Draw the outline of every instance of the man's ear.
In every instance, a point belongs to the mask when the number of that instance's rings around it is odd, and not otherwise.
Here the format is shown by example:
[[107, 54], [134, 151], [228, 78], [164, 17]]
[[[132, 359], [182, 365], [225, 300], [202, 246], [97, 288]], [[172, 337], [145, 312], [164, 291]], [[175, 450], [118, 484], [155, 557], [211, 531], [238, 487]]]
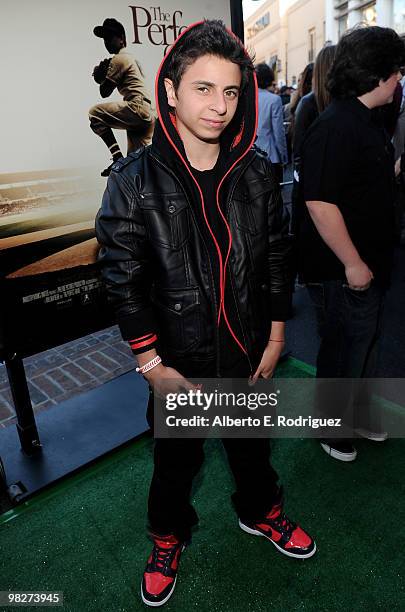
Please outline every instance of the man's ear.
[[168, 105], [172, 107], [176, 108], [176, 105], [177, 99], [173, 83], [171, 79], [165, 77], [164, 81], [167, 97]]

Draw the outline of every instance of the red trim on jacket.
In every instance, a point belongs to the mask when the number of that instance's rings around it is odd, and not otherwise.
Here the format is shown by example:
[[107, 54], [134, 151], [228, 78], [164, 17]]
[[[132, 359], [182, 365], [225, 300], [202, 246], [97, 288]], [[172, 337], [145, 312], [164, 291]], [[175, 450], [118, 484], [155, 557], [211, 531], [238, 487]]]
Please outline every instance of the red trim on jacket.
[[[255, 128], [253, 132], [252, 139], [250, 143], [242, 154], [230, 167], [221, 180], [217, 189], [216, 200], [217, 207], [222, 218], [226, 226], [228, 233], [229, 241], [225, 264], [223, 264], [222, 254], [218, 243], [206, 216], [204, 197], [200, 186], [190, 169], [187, 163], [176, 145], [173, 141], [162, 119], [159, 100], [159, 84], [160, 74], [164, 64], [170, 51], [162, 60], [156, 75], [155, 84], [155, 88], [156, 108], [160, 124], [168, 140], [184, 165], [197, 187], [201, 200], [204, 219], [208, 228], [215, 245], [218, 254], [220, 271], [220, 304], [218, 316], [217, 327], [220, 323], [221, 311], [223, 314], [224, 320], [233, 338], [244, 353], [247, 354], [247, 350], [238, 339], [229, 322], [226, 314], [224, 302], [226, 273], [226, 268], [229, 258], [232, 242], [232, 238], [229, 226], [219, 204], [219, 191], [225, 179], [233, 169], [243, 158], [250, 150], [255, 140], [257, 130], [258, 116], [258, 92], [256, 74], [252, 73], [255, 89]], [[192, 24], [185, 29], [176, 40], [173, 46], [178, 42], [181, 37], [194, 27], [204, 22], [199, 21]], [[239, 134], [235, 138], [231, 146], [234, 147], [239, 143], [242, 137], [244, 129], [244, 120]], [[225, 29], [243, 46], [239, 38], [228, 28]], [[175, 117], [169, 117], [177, 131]], [[245, 50], [246, 55], [248, 55], [246, 49]]]
[[[150, 335], [152, 334], [148, 334], [137, 339], [128, 341], [132, 350], [137, 350], [144, 347], [157, 341], [157, 336], [156, 334]], [[144, 341], [143, 338], [148, 338]]]

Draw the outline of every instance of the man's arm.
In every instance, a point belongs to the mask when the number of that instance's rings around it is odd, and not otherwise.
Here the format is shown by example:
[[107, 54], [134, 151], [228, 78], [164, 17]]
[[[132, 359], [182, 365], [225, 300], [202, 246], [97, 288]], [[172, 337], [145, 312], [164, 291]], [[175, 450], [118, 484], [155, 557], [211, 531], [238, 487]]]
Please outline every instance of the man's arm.
[[[142, 212], [138, 204], [139, 197], [134, 188], [124, 176], [113, 170], [109, 177], [101, 206], [96, 218], [96, 235], [101, 247], [98, 258], [101, 265], [103, 279], [106, 286], [109, 301], [113, 307], [123, 340], [128, 341], [140, 368], [156, 356], [157, 336], [158, 327], [150, 297], [151, 284], [152, 280], [148, 263], [146, 231]], [[175, 392], [180, 388], [191, 389], [196, 388], [177, 371], [161, 363], [146, 373], [145, 377], [156, 391], [163, 395], [170, 391]]]
[[276, 146], [280, 157], [280, 162], [285, 165], [288, 161], [287, 145], [284, 126], [283, 108], [281, 100], [277, 95], [277, 99], [271, 104], [271, 126], [273, 130], [275, 139]]
[[109, 79], [105, 79], [100, 85], [100, 94], [102, 98], [105, 98], [110, 96], [116, 87], [115, 83]]
[[398, 175], [400, 170], [400, 164], [398, 163], [405, 150], [405, 104], [398, 118], [397, 123], [392, 142], [394, 146], [395, 151], [396, 171], [396, 175]]
[[272, 321], [271, 331], [270, 335], [269, 342], [277, 342], [284, 343], [285, 339], [285, 322], [283, 321]]
[[307, 201], [306, 203], [311, 217], [321, 237], [327, 245], [344, 265], [347, 280], [350, 287], [354, 289], [366, 289], [370, 284], [373, 274], [366, 264], [362, 260], [358, 252], [351, 239], [342, 215], [339, 209], [335, 204], [318, 201]]
[[274, 185], [273, 189], [269, 195], [268, 208], [268, 253], [267, 257], [268, 273], [268, 277], [270, 281], [270, 289], [272, 320], [284, 322], [290, 317], [292, 294], [291, 261], [292, 244], [289, 235], [289, 216], [282, 199], [280, 187], [273, 176]]
[[339, 206], [340, 202], [344, 201], [347, 184], [352, 172], [353, 160], [360, 153], [356, 147], [355, 132], [350, 128], [338, 125], [335, 119], [322, 119], [322, 115], [309, 129], [305, 137], [302, 147], [301, 167], [300, 180], [308, 211], [319, 235], [345, 268], [345, 273], [349, 286], [354, 289], [366, 289], [373, 277], [373, 273], [361, 258], [351, 238]]
[[272, 376], [283, 349], [284, 345], [285, 321], [290, 317], [292, 296], [291, 261], [291, 242], [288, 235], [289, 223], [289, 217], [282, 200], [280, 188], [273, 176], [274, 186], [269, 196], [268, 207], [268, 274], [270, 281], [270, 304], [272, 319], [272, 325], [267, 345], [259, 365], [251, 380], [253, 385], [259, 377], [268, 378]]
[[138, 204], [138, 196], [132, 184], [118, 171], [112, 171], [108, 180], [101, 207], [96, 219], [96, 235], [101, 247], [98, 258], [101, 265], [102, 275], [107, 291], [108, 299], [114, 310], [123, 339], [128, 341], [135, 354], [149, 350], [155, 346], [157, 339], [157, 326], [150, 298], [151, 279], [147, 256], [146, 231], [142, 212]]

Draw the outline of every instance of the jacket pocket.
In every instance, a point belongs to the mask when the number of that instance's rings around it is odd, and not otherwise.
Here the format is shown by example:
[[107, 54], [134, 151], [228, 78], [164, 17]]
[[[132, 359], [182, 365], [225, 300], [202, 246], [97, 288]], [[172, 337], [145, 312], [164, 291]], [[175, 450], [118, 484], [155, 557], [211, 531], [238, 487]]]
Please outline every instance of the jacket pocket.
[[176, 355], [183, 355], [191, 350], [198, 345], [201, 339], [201, 324], [199, 291], [198, 287], [191, 287], [193, 288], [156, 290], [152, 295], [152, 300], [157, 310], [159, 325], [159, 339], [164, 349]]
[[180, 248], [188, 241], [190, 233], [190, 229], [188, 205], [179, 194], [168, 195], [152, 194], [142, 196], [142, 202], [141, 206], [143, 211], [149, 240], [154, 244], [162, 247], [176, 250]]

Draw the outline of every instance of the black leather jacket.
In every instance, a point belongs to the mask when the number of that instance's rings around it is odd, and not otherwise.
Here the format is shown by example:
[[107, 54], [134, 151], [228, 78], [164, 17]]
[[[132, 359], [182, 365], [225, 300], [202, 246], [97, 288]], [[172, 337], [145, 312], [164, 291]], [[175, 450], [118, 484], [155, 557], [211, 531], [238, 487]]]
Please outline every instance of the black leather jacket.
[[[223, 254], [221, 280], [216, 274], [212, 263], [217, 256], [212, 237], [205, 226], [201, 212], [205, 205], [192, 174], [180, 139], [165, 103], [166, 97], [164, 90], [159, 90], [157, 106], [159, 116], [151, 146], [132, 154], [114, 164], [96, 223], [96, 233], [101, 246], [99, 258], [108, 292], [124, 339], [131, 340], [152, 332], [158, 335], [158, 350], [166, 365], [175, 365], [185, 359], [202, 360], [217, 359], [219, 350], [218, 317], [226, 320], [227, 299], [233, 297], [239, 329], [235, 341], [241, 351], [247, 354], [252, 370], [256, 367], [268, 340], [272, 320], [285, 320], [290, 316], [291, 286], [289, 265], [288, 216], [284, 210], [279, 188], [268, 160], [252, 146], [255, 135], [255, 113], [246, 113], [246, 106], [256, 109], [256, 89], [253, 79], [238, 106], [238, 113], [221, 144], [226, 163], [222, 183], [218, 190], [232, 238], [230, 254], [226, 260], [227, 244]], [[161, 88], [163, 77], [161, 73], [157, 78]], [[224, 297], [223, 305], [217, 295]], [[228, 320], [228, 329], [234, 323]]]
[[[125, 340], [157, 328], [164, 358], [188, 356], [207, 358], [216, 354], [216, 323], [219, 307], [216, 299], [207, 246], [189, 200], [178, 178], [159, 156], [149, 148], [130, 156], [117, 165], [110, 177], [106, 194], [96, 222], [97, 237], [102, 246], [100, 254], [104, 278]], [[290, 294], [288, 226], [279, 190], [268, 161], [253, 150], [234, 169], [226, 190], [227, 218], [234, 238], [226, 275], [235, 297], [243, 333], [242, 341], [252, 362], [256, 362], [268, 339], [271, 320], [286, 320], [289, 315]]]

